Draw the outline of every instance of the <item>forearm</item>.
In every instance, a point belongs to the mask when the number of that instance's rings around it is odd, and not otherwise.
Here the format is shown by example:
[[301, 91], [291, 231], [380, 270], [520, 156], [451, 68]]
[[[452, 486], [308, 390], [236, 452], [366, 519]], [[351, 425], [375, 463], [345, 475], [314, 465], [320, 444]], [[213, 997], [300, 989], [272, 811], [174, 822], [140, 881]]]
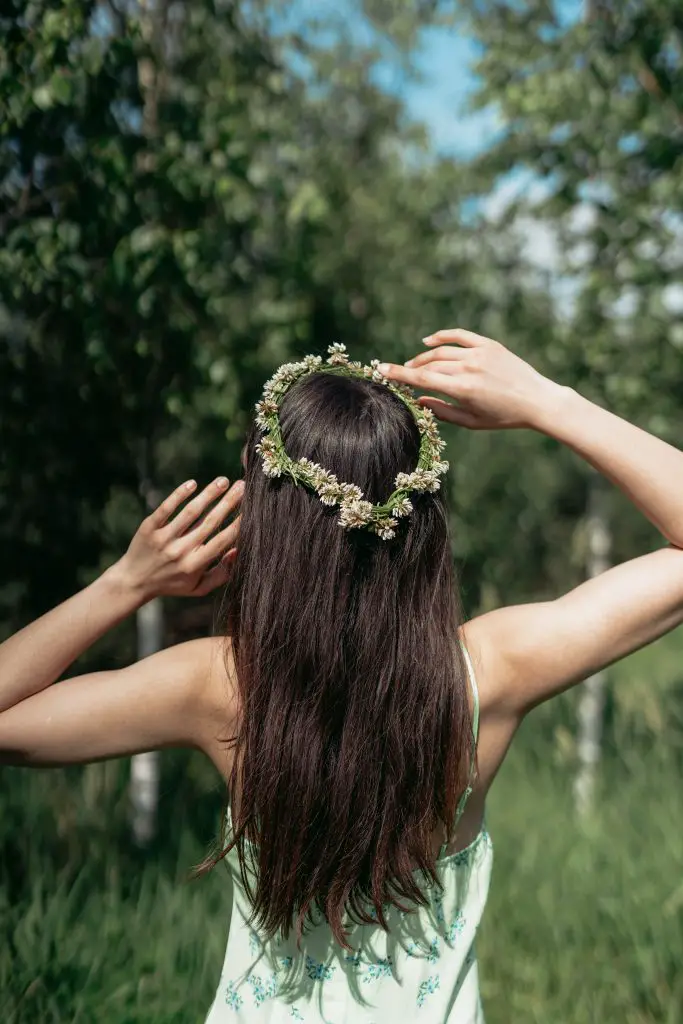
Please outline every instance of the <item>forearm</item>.
[[125, 618], [144, 602], [144, 595], [129, 584], [119, 567], [115, 565], [87, 587], [11, 637], [0, 646], [0, 713], [47, 687], [57, 680], [69, 665], [107, 631]]
[[620, 488], [673, 546], [683, 548], [683, 452], [589, 401], [570, 389], [558, 387], [544, 402], [535, 426], [543, 432], [567, 445]]

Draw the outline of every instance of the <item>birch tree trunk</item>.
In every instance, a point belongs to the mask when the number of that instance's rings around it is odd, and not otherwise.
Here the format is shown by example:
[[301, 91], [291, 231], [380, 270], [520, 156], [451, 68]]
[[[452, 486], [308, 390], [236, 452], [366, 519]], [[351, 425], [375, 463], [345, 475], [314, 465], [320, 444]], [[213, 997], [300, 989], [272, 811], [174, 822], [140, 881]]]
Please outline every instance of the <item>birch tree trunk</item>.
[[[159, 751], [151, 751], [132, 756], [129, 792], [133, 840], [140, 846], [148, 845], [156, 833], [160, 764]], [[164, 619], [162, 598], [156, 597], [137, 610], [136, 617], [137, 639], [137, 660], [142, 659], [161, 650], [164, 645]], [[157, 489], [150, 483], [149, 472], [151, 453], [146, 444], [140, 471], [140, 491], [148, 511], [152, 511], [158, 506], [161, 496]]]
[[[158, 750], [132, 756], [129, 793], [131, 804], [131, 823], [134, 840], [139, 846], [146, 846], [154, 837], [156, 830], [160, 768]], [[163, 648], [163, 605], [160, 598], [155, 598], [138, 610], [136, 615], [137, 633], [137, 652], [138, 660]]]
[[[157, 58], [156, 62], [147, 55], [138, 61], [138, 78], [143, 99], [143, 133], [150, 143], [158, 134], [158, 102], [165, 83], [165, 77], [161, 55], [169, 5], [169, 0], [138, 0], [139, 16], [144, 40], [151, 44]], [[160, 768], [160, 756], [158, 751], [151, 751], [132, 756], [129, 789], [132, 834], [135, 841], [140, 846], [148, 845], [156, 833]], [[163, 605], [160, 598], [155, 598], [138, 610], [136, 616], [138, 661], [162, 649], [164, 640], [164, 626]], [[152, 427], [143, 444], [142, 456], [139, 468], [140, 490], [149, 513], [156, 508], [161, 497], [152, 483], [154, 477]], [[154, 169], [156, 159], [150, 145], [141, 156], [141, 169], [148, 172]]]
[[[577, 814], [582, 818], [587, 818], [593, 805], [596, 773], [601, 754], [606, 684], [606, 671], [602, 670], [590, 677], [583, 683], [579, 700], [577, 742], [578, 767], [574, 783], [574, 797]], [[596, 474], [590, 481], [586, 522], [587, 542], [586, 575], [589, 579], [599, 575], [609, 567], [612, 542], [610, 525], [605, 505], [605, 481]]]

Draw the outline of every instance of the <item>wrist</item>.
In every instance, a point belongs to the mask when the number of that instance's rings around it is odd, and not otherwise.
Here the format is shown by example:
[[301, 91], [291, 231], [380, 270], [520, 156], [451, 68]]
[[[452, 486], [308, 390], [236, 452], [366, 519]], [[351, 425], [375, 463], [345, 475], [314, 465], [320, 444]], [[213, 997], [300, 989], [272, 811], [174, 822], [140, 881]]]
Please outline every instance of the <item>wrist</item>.
[[133, 612], [156, 596], [131, 570], [124, 556], [107, 569], [100, 578], [101, 584], [107, 591], [110, 598], [127, 613]]
[[552, 437], [559, 439], [575, 414], [576, 407], [585, 400], [570, 387], [559, 384], [547, 378], [543, 378], [543, 382], [538, 390], [529, 423], [531, 428]]

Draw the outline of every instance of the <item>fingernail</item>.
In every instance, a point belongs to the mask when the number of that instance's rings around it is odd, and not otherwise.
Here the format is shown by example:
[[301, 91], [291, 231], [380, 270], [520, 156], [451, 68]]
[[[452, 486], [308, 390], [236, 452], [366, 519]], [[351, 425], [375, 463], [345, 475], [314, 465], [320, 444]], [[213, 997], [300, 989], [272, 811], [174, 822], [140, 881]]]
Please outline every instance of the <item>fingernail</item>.
[[413, 358], [409, 360], [408, 360], [403, 364], [407, 367], [412, 367], [414, 362]]
[[233, 485], [233, 491], [242, 492], [245, 486], [245, 483], [243, 479], [238, 479]]
[[191, 480], [186, 482], [185, 487], [186, 490], [192, 490], [196, 486], [196, 482], [195, 480]]
[[431, 343], [434, 339], [434, 335], [429, 335], [422, 338], [423, 343], [427, 344]]
[[216, 479], [216, 486], [220, 488], [225, 488], [228, 484], [228, 480], [224, 477], [220, 477]]
[[391, 365], [387, 363], [379, 363], [378, 368], [383, 375], [387, 375], [390, 371]]

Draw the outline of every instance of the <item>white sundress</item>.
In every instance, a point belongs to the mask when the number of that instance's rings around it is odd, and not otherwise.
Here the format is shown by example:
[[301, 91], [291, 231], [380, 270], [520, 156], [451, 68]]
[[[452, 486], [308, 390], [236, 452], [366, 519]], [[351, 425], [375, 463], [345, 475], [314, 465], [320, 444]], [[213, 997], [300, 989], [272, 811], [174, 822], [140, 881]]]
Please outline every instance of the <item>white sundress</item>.
[[[391, 905], [386, 910], [389, 933], [376, 925], [350, 924], [348, 938], [352, 952], [338, 945], [320, 912], [306, 929], [298, 950], [295, 935], [264, 941], [248, 923], [251, 907], [242, 883], [235, 849], [226, 857], [230, 870], [229, 895], [229, 933], [222, 974], [205, 1024], [281, 1024], [299, 1021], [309, 1024], [413, 1024], [422, 1020], [431, 1024], [483, 1024], [474, 941], [488, 896], [493, 856], [492, 843], [484, 825], [475, 840], [462, 851], [444, 856], [445, 843], [437, 860], [437, 872], [444, 889], [423, 883], [429, 904], [408, 914]], [[478, 695], [471, 663], [467, 657], [474, 698], [474, 740], [478, 729]], [[470, 791], [469, 785], [458, 808], [456, 825]]]

